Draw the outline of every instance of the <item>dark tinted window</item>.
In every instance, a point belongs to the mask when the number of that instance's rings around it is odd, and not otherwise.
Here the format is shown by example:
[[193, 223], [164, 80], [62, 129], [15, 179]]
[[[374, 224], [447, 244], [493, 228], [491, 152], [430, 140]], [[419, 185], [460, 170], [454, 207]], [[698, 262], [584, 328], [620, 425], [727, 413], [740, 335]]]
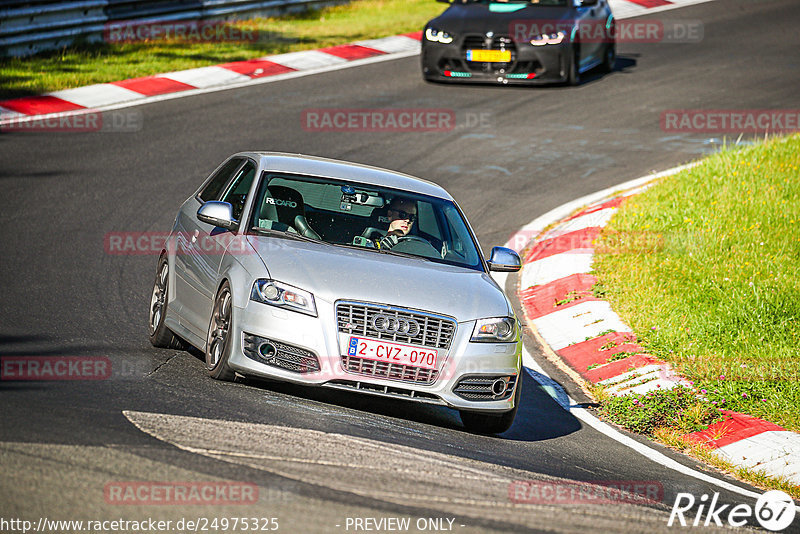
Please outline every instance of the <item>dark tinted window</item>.
[[216, 172], [208, 183], [203, 189], [199, 195], [200, 199], [204, 202], [218, 200], [224, 187], [228, 182], [233, 173], [242, 162], [242, 158], [233, 158], [226, 163]]
[[236, 220], [240, 220], [247, 196], [253, 181], [255, 175], [256, 165], [248, 160], [238, 173], [224, 195], [222, 196], [221, 200], [230, 203], [233, 208], [233, 215]]

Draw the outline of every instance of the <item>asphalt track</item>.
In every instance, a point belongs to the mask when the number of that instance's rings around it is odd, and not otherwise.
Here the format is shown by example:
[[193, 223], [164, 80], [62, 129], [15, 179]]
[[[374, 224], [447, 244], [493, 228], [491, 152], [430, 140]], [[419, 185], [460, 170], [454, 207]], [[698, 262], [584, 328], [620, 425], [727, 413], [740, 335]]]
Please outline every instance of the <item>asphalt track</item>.
[[[702, 134], [666, 134], [659, 127], [660, 112], [669, 109], [798, 109], [800, 78], [800, 4], [792, 0], [723, 0], [656, 15], [658, 19], [702, 21], [703, 42], [683, 44], [623, 44], [614, 74], [590, 77], [579, 87], [524, 88], [432, 85], [422, 82], [416, 57], [142, 106], [142, 130], [131, 133], [0, 134], [0, 218], [6, 230], [2, 237], [0, 351], [3, 356], [92, 355], [110, 358], [114, 372], [110, 380], [66, 382], [3, 382], [0, 416], [0, 514], [4, 518], [127, 519], [238, 516], [280, 518], [281, 530], [292, 532], [345, 532], [347, 517], [455, 517], [453, 530], [471, 532], [534, 530], [643, 532], [664, 530], [676, 493], [720, 493], [720, 503], [748, 502], [745, 498], [662, 467], [586, 426], [558, 406], [534, 381], [526, 378], [521, 409], [513, 428], [499, 438], [464, 433], [455, 411], [267, 382], [219, 383], [206, 377], [197, 354], [151, 348], [146, 335], [147, 307], [156, 257], [107, 255], [103, 246], [106, 233], [168, 231], [178, 206], [222, 159], [237, 150], [264, 149], [321, 155], [397, 169], [439, 182], [455, 196], [471, 221], [485, 250], [502, 243], [528, 221], [567, 201], [626, 180], [684, 163], [716, 149], [721, 141]], [[308, 108], [381, 108], [386, 107], [455, 109], [459, 125], [451, 132], [348, 133], [304, 131], [300, 114]], [[120, 506], [106, 503], [103, 491], [108, 482], [243, 480], [260, 486], [257, 505]], [[511, 505], [507, 485], [512, 481], [650, 481], [664, 486], [663, 503], [654, 505]], [[585, 400], [563, 375], [541, 362], [574, 398]], [[696, 462], [654, 445], [667, 455], [697, 469]], [[477, 116], [484, 125], [466, 124]], [[537, 346], [528, 347], [540, 362]]]

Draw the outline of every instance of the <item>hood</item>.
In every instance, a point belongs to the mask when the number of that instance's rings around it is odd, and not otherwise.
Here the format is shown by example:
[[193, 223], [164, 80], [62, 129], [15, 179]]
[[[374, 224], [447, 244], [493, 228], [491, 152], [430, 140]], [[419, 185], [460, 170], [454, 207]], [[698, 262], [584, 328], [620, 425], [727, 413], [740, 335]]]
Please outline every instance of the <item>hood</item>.
[[517, 5], [506, 3], [470, 3], [468, 4], [452, 4], [444, 13], [429, 22], [429, 26], [452, 34], [457, 37], [466, 34], [484, 34], [490, 31], [498, 35], [514, 35], [512, 23], [521, 23], [529, 27], [531, 22], [542, 21], [567, 21], [576, 17], [572, 7], [544, 6], [533, 4], [520, 4], [522, 8], [511, 11]]
[[303, 241], [251, 235], [248, 240], [266, 265], [270, 277], [313, 293], [316, 300], [332, 304], [337, 300], [352, 300], [391, 305], [422, 310], [454, 317], [459, 323], [484, 317], [506, 316], [510, 314], [508, 302], [504, 294], [491, 277], [483, 272], [412, 258], [405, 258], [376, 252]]

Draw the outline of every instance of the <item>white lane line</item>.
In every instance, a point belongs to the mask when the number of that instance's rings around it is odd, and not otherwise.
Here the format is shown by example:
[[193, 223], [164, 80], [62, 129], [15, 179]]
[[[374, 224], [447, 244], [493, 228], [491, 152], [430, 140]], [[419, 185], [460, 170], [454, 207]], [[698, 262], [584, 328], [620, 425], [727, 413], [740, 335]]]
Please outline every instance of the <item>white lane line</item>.
[[761, 495], [756, 492], [746, 490], [735, 485], [689, 468], [658, 451], [633, 439], [617, 430], [608, 424], [601, 421], [590, 413], [567, 394], [559, 384], [551, 379], [544, 369], [539, 365], [523, 345], [523, 363], [528, 374], [535, 380], [541, 383], [539, 375], [546, 377], [545, 384], [542, 384], [544, 390], [566, 411], [597, 431], [631, 449], [648, 459], [667, 468], [735, 493], [756, 499]]

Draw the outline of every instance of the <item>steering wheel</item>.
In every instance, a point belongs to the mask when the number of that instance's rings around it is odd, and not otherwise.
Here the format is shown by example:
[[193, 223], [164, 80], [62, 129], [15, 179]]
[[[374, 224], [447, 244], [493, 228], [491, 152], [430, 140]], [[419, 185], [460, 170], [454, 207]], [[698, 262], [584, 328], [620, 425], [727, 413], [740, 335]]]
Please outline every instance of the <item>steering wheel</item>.
[[375, 233], [380, 237], [386, 236], [386, 231], [373, 227], [368, 227], [362, 232], [361, 236], [370, 239], [374, 239]]

